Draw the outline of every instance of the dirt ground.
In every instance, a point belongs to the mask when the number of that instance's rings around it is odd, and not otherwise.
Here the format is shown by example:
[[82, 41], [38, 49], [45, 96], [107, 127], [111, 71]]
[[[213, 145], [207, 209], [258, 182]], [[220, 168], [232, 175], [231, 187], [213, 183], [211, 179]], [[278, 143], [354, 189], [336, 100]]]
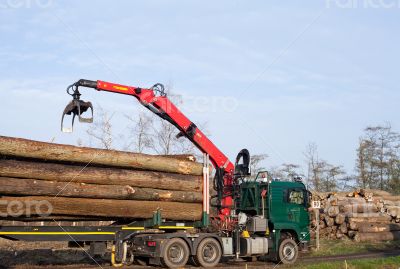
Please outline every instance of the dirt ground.
[[[110, 266], [110, 255], [103, 257], [90, 257], [88, 247], [83, 248], [79, 247], [74, 248], [68, 247], [68, 243], [64, 242], [33, 242], [13, 241], [0, 238], [0, 269], [6, 268], [21, 269], [47, 269], [51, 268], [64, 269], [90, 269], [97, 268], [108, 269], [115, 268]], [[357, 255], [368, 253], [373, 255], [389, 251], [396, 251], [395, 255], [400, 255], [399, 242], [391, 242], [371, 244], [366, 244], [361, 247], [357, 243], [344, 241], [329, 241], [329, 252], [321, 250], [320, 253], [306, 254], [301, 258], [301, 262], [311, 263], [327, 261], [329, 257], [332, 260], [342, 260], [346, 258], [338, 259], [335, 255], [345, 254], [350, 255]], [[248, 264], [248, 268], [273, 268], [276, 264], [269, 262], [257, 262]], [[229, 262], [220, 264], [219, 268], [225, 269], [229, 267], [230, 269], [239, 268], [243, 268], [243, 263], [233, 264]], [[155, 267], [141, 266], [135, 265], [135, 269], [146, 269]], [[395, 256], [392, 254], [388, 255], [384, 254], [378, 257], [390, 257]], [[188, 264], [187, 269], [194, 268]], [[297, 268], [291, 267], [279, 266], [283, 268]], [[359, 257], [351, 257], [359, 259], [362, 255]]]
[[0, 238], [0, 269], [7, 268], [31, 268], [35, 265], [41, 266], [50, 265], [80, 265], [78, 264], [95, 265], [99, 264], [103, 266], [109, 265], [109, 260], [101, 257], [94, 257], [94, 261], [88, 254], [90, 250], [86, 247], [83, 249], [79, 247], [77, 248], [68, 248], [68, 244], [63, 242], [29, 242], [13, 241]]

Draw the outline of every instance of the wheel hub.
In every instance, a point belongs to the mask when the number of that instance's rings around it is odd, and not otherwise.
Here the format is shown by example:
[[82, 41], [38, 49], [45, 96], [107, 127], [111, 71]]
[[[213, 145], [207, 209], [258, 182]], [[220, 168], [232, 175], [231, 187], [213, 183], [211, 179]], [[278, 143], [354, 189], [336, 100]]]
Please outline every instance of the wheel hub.
[[214, 248], [214, 246], [210, 245], [206, 245], [204, 249], [203, 254], [204, 259], [206, 259], [208, 261], [212, 261], [214, 260], [216, 256], [216, 252]]
[[182, 260], [183, 256], [183, 250], [178, 246], [171, 246], [170, 250], [169, 251], [169, 256], [173, 262], [180, 262]]
[[283, 251], [284, 255], [284, 259], [288, 260], [292, 260], [294, 258], [295, 254], [294, 247], [292, 245], [288, 244], [289, 245], [284, 246]]

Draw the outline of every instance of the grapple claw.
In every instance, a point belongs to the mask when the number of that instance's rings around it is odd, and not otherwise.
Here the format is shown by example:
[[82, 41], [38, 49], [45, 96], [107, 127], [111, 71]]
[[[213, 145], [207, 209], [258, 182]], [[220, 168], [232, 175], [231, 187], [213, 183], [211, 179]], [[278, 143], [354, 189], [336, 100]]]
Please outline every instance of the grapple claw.
[[[67, 90], [68, 93], [73, 96], [73, 99], [65, 108], [62, 115], [61, 126], [61, 131], [67, 133], [71, 133], [73, 132], [73, 128], [75, 117], [78, 116], [80, 122], [87, 123], [92, 123], [93, 121], [93, 107], [91, 102], [86, 102], [82, 100], [80, 100], [80, 94], [76, 86], [75, 90], [71, 94], [70, 92], [70, 88], [71, 88], [75, 85], [71, 85]], [[70, 115], [72, 116], [72, 120], [71, 127], [65, 127], [64, 124], [64, 119], [65, 115]], [[82, 117], [82, 114], [88, 110], [90, 107], [91, 113], [91, 117], [88, 118]]]

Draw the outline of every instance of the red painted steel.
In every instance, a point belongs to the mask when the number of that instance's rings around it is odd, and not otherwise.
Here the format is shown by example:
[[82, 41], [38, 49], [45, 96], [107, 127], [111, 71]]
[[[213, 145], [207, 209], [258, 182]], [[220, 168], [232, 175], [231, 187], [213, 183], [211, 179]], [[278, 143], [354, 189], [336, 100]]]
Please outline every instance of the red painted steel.
[[129, 95], [136, 97], [141, 104], [146, 105], [151, 105], [156, 108], [161, 112], [169, 116], [172, 120], [183, 132], [186, 137], [190, 137], [194, 144], [204, 153], [208, 154], [211, 162], [215, 168], [220, 168], [224, 170], [224, 186], [223, 197], [221, 201], [222, 208], [220, 211], [220, 217], [223, 222], [229, 222], [229, 218], [233, 201], [232, 192], [234, 165], [218, 148], [212, 141], [210, 141], [202, 131], [197, 128], [196, 127], [193, 135], [189, 135], [189, 128], [192, 123], [166, 96], [156, 96], [153, 89], [134, 87], [97, 80], [97, 90], [112, 92]]

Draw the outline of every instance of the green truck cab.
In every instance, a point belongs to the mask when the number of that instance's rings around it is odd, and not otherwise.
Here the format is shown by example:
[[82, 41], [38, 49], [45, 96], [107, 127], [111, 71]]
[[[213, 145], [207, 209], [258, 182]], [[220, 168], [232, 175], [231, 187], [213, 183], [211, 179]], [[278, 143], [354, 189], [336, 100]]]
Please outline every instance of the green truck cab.
[[310, 240], [309, 225], [309, 215], [308, 211], [309, 203], [309, 193], [301, 180], [285, 181], [275, 180], [271, 178], [267, 172], [260, 172], [254, 180], [245, 181], [240, 184], [240, 194], [237, 203], [237, 213], [247, 220], [242, 222], [242, 228], [244, 236], [249, 238], [266, 237], [269, 239], [269, 255], [272, 259], [281, 261], [283, 263], [294, 263], [297, 258], [299, 249], [307, 251]]

